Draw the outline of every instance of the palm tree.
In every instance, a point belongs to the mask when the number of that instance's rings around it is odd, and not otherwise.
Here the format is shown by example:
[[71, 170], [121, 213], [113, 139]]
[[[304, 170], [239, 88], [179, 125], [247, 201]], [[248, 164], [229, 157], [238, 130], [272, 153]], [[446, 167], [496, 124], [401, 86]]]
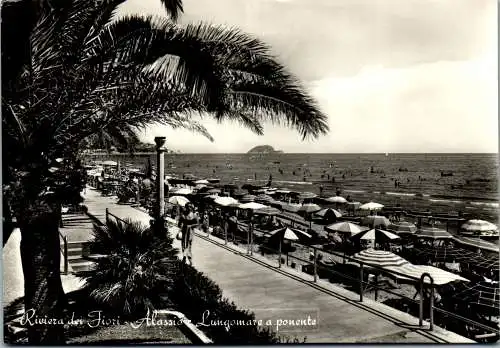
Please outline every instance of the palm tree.
[[95, 226], [90, 251], [104, 256], [99, 258], [92, 270], [82, 272], [81, 276], [86, 280], [85, 290], [89, 293], [91, 299], [101, 308], [106, 309], [107, 315], [119, 316], [123, 318], [143, 318], [148, 311], [160, 308], [168, 298], [167, 294], [172, 288], [179, 264], [176, 256], [177, 250], [172, 248], [171, 239], [158, 240], [151, 229], [143, 226], [139, 223], [128, 220], [123, 221], [109, 220], [105, 227]]
[[[2, 44], [3, 71], [9, 71], [7, 78], [2, 78], [3, 172], [4, 206], [11, 208], [18, 222], [22, 236], [21, 252], [25, 279], [25, 308], [35, 308], [41, 316], [58, 317], [63, 307], [62, 287], [59, 272], [58, 206], [62, 199], [74, 199], [58, 183], [62, 180], [53, 163], [54, 158], [66, 158], [69, 167], [78, 161], [78, 154], [85, 139], [102, 130], [143, 127], [155, 123], [190, 129], [210, 137], [203, 126], [192, 118], [193, 114], [210, 114], [218, 120], [236, 120], [261, 135], [263, 131], [262, 121], [269, 120], [296, 128], [303, 137], [315, 137], [327, 131], [326, 117], [318, 110], [313, 100], [306, 95], [295, 78], [269, 54], [269, 48], [260, 41], [237, 30], [200, 24], [180, 27], [170, 20], [134, 16], [112, 21], [114, 9], [125, 0], [90, 1], [85, 0], [47, 1], [19, 1], [35, 9], [27, 24], [28, 42], [13, 43], [12, 37]], [[63, 339], [62, 328], [43, 325], [28, 328], [30, 342], [57, 343]], [[163, 1], [174, 18], [180, 7], [180, 0]], [[8, 23], [2, 22], [2, 32]]]

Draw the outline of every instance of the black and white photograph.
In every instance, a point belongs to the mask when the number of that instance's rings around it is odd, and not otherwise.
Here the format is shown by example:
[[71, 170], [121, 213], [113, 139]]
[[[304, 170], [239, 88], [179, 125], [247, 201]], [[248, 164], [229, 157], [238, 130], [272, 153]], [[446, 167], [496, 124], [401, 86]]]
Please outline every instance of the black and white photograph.
[[498, 2], [494, 0], [2, 0], [1, 25], [3, 300], [3, 342], [8, 345], [115, 345], [444, 344], [498, 343], [500, 336], [498, 49]]

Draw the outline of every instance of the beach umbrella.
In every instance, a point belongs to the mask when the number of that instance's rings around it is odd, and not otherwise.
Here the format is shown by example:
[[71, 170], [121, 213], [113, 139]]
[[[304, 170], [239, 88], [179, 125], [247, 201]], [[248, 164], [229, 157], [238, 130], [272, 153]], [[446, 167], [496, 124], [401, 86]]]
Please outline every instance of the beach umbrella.
[[318, 216], [322, 218], [326, 218], [329, 216], [335, 216], [335, 218], [339, 218], [342, 217], [342, 214], [336, 210], [334, 209], [328, 208], [324, 208], [326, 209], [322, 209], [319, 211], [314, 213], [315, 216]]
[[309, 199], [316, 198], [318, 195], [311, 192], [302, 192], [300, 193], [299, 194], [299, 199], [303, 200], [305, 199]]
[[[389, 271], [394, 271], [402, 274], [390, 274], [394, 277], [398, 279], [401, 283], [404, 281], [411, 283], [419, 283], [421, 278], [422, 274], [427, 273], [433, 278], [433, 285], [442, 285], [457, 281], [469, 282], [469, 280], [456, 274], [449, 272], [433, 266], [423, 265], [415, 265], [410, 263], [406, 263], [399, 266], [392, 266], [384, 267]], [[425, 277], [424, 282], [428, 284], [430, 283], [429, 277]]]
[[386, 228], [390, 231], [394, 232], [398, 234], [412, 234], [416, 232], [417, 228], [414, 224], [409, 222], [404, 221], [402, 222], [398, 222], [392, 223]]
[[206, 188], [208, 186], [204, 184], [196, 184], [195, 188], [199, 190], [200, 189]]
[[401, 266], [409, 263], [408, 261], [401, 257], [391, 252], [381, 250], [377, 250], [370, 248], [357, 253], [352, 258], [363, 263], [370, 266], [384, 267], [393, 266]]
[[290, 240], [298, 240], [304, 238], [310, 239], [312, 236], [304, 231], [303, 231], [296, 229], [292, 229], [288, 227], [284, 227], [270, 232], [271, 237], [276, 236], [280, 236], [283, 241], [283, 239]]
[[384, 205], [377, 203], [373, 202], [369, 202], [364, 204], [359, 207], [360, 209], [365, 210], [374, 211], [382, 209], [384, 206]]
[[283, 204], [282, 207], [283, 210], [294, 213], [298, 212], [302, 205], [293, 203], [288, 203], [290, 204]]
[[204, 199], [209, 200], [214, 200], [220, 197], [217, 195], [211, 194], [213, 195], [207, 195], [203, 197]]
[[325, 230], [331, 232], [336, 232], [346, 234], [350, 234], [350, 236], [352, 236], [358, 233], [369, 230], [368, 229], [368, 228], [349, 222], [340, 222], [325, 227]]
[[177, 190], [176, 190], [172, 192], [173, 194], [178, 195], [188, 195], [193, 193], [193, 191], [189, 188], [182, 188]]
[[239, 202], [235, 199], [231, 197], [218, 197], [214, 199], [214, 203], [215, 203], [222, 206], [228, 206], [238, 204]]
[[254, 202], [256, 197], [253, 195], [247, 194], [240, 198], [240, 202], [244, 203], [253, 202]]
[[415, 237], [435, 240], [452, 239], [454, 238], [453, 235], [446, 231], [445, 230], [433, 227], [429, 227], [427, 228], [423, 228], [417, 231], [418, 232], [414, 235], [417, 236]]
[[347, 201], [344, 197], [338, 196], [335, 196], [327, 198], [325, 200], [332, 203], [347, 203]]
[[375, 227], [380, 226], [388, 227], [391, 223], [390, 220], [383, 216], [374, 215], [370, 215], [363, 218], [361, 222], [363, 225]]
[[454, 239], [457, 244], [474, 247], [480, 249], [498, 253], [500, 252], [500, 250], [499, 246], [493, 243], [482, 240], [477, 238], [463, 237], [455, 237]]
[[186, 197], [180, 196], [173, 196], [168, 199], [168, 202], [175, 205], [184, 206], [188, 203], [190, 202]]
[[303, 204], [299, 209], [298, 212], [302, 212], [308, 214], [309, 214], [320, 211], [322, 209], [319, 205], [312, 203], [305, 203], [307, 204]]
[[209, 184], [209, 181], [204, 179], [200, 179], [202, 180], [198, 180], [193, 183], [198, 184], [205, 184], [205, 185]]
[[276, 215], [277, 215], [281, 213], [281, 211], [275, 208], [271, 207], [266, 207], [264, 208], [258, 209], [254, 211], [255, 214], [266, 215], [271, 215], [269, 216]]
[[378, 229], [372, 229], [358, 233], [351, 237], [351, 239], [356, 240], [373, 240], [377, 242], [390, 242], [401, 238], [398, 236], [390, 232]]
[[239, 208], [242, 209], [256, 210], [259, 209], [265, 208], [268, 206], [259, 203], [253, 202], [247, 202], [249, 203], [244, 203], [239, 205]]
[[498, 231], [498, 227], [492, 223], [491, 223], [487, 221], [475, 219], [471, 219], [473, 220], [469, 220], [461, 226], [461, 229], [465, 231], [471, 232]]
[[303, 231], [290, 228], [286, 227], [282, 228], [270, 232], [270, 238], [279, 238], [279, 248], [278, 263], [281, 268], [281, 262], [282, 246], [283, 240], [287, 240], [294, 241], [298, 240], [302, 238], [307, 239], [311, 239], [312, 237], [311, 235]]

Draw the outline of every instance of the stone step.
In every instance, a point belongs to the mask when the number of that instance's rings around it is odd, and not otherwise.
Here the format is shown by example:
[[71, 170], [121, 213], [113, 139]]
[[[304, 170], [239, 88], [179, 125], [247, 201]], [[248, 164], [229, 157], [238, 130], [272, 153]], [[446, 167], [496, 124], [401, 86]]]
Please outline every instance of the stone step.
[[89, 261], [84, 261], [78, 260], [78, 261], [73, 263], [73, 262], [70, 263], [72, 271], [73, 272], [86, 271], [90, 270], [92, 265], [93, 265], [93, 262]]
[[70, 247], [72, 248], [68, 248], [68, 257], [73, 256], [82, 256], [82, 252], [83, 248], [81, 247]]

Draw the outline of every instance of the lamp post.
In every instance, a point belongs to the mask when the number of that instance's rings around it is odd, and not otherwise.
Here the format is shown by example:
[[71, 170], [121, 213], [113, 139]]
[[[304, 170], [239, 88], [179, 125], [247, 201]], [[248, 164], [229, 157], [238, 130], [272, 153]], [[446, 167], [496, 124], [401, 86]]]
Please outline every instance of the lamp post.
[[166, 137], [155, 137], [156, 148], [157, 154], [157, 169], [156, 186], [157, 198], [156, 209], [156, 213], [158, 221], [161, 221], [163, 217], [165, 204], [164, 199], [164, 153], [165, 149], [163, 147], [166, 141]]

